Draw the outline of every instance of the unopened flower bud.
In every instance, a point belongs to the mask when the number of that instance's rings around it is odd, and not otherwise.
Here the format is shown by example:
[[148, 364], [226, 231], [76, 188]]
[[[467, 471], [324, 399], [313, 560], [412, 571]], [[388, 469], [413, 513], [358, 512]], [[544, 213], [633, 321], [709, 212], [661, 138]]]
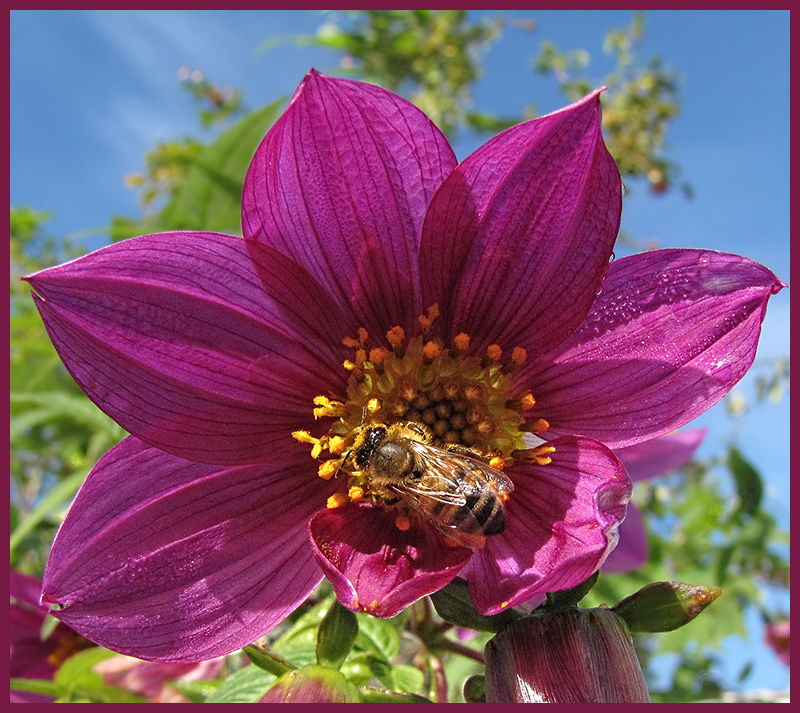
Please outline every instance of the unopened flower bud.
[[350, 651], [358, 633], [358, 621], [355, 614], [334, 600], [333, 604], [320, 624], [316, 651], [318, 664], [338, 670]]
[[722, 588], [709, 585], [693, 586], [678, 581], [649, 583], [634, 594], [624, 599], [611, 609], [626, 620], [630, 631], [651, 633], [671, 631], [686, 624], [696, 617], [723, 592]]
[[318, 665], [309, 665], [297, 670], [290, 671], [280, 678], [261, 699], [260, 703], [357, 703], [361, 701], [357, 687], [346, 679], [340, 672]]
[[627, 625], [621, 617], [607, 609], [573, 609], [558, 611], [535, 611], [505, 627], [486, 645], [486, 703], [540, 702], [555, 703], [612, 703], [649, 702], [649, 696], [641, 669]]

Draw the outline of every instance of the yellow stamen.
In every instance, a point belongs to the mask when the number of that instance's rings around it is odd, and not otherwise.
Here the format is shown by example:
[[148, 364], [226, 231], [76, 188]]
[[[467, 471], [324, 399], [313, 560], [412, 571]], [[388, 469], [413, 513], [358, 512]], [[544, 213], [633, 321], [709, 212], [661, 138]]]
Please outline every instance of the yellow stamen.
[[326, 460], [319, 465], [318, 472], [319, 477], [328, 480], [334, 476], [338, 472], [339, 468], [340, 462], [336, 460]]
[[489, 464], [492, 467], [498, 470], [503, 470], [505, 463], [505, 459], [501, 456], [495, 456], [490, 459]]
[[363, 500], [365, 495], [364, 490], [361, 486], [351, 486], [348, 491], [348, 495], [349, 499], [353, 502], [359, 502]]
[[328, 441], [328, 449], [330, 453], [337, 456], [342, 454], [344, 452], [345, 444], [345, 439], [337, 435], [333, 435]]
[[367, 403], [366, 407], [368, 412], [372, 414], [379, 412], [382, 407], [382, 402], [377, 398], [371, 398]]
[[342, 493], [336, 493], [327, 498], [327, 509], [334, 509], [340, 507], [348, 502], [347, 496]]

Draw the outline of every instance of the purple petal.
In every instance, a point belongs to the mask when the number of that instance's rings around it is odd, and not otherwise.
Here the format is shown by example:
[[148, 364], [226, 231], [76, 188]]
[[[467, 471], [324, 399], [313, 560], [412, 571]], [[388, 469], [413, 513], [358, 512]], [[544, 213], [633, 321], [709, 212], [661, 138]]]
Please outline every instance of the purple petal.
[[619, 541], [616, 547], [611, 551], [602, 567], [602, 571], [608, 573], [623, 573], [632, 571], [642, 566], [647, 562], [648, 552], [648, 545], [646, 529], [641, 513], [635, 505], [629, 503], [626, 516], [619, 528]]
[[73, 377], [93, 401], [124, 428], [151, 445], [183, 458], [209, 463], [230, 464], [263, 462], [269, 458], [276, 439], [289, 438], [291, 431], [312, 426], [313, 396], [344, 386], [346, 372], [337, 367], [347, 353], [340, 341], [356, 328], [347, 324], [330, 298], [302, 269], [274, 250], [240, 238], [210, 233], [167, 233], [130, 239], [29, 277], [35, 299], [53, 343]]
[[538, 403], [529, 414], [530, 419], [544, 418], [551, 424], [548, 434], [578, 433], [601, 440], [613, 448], [630, 445], [674, 430], [694, 419], [722, 398], [751, 366], [769, 298], [785, 286], [770, 270], [744, 257], [709, 250], [654, 250], [612, 262], [591, 315], [562, 346], [521, 367], [517, 377], [528, 383]]
[[621, 448], [615, 450], [616, 455], [621, 459], [626, 468], [630, 478], [634, 482], [645, 480], [668, 472], [684, 465], [689, 461], [705, 436], [706, 429], [691, 429], [683, 431], [664, 435], [634, 445]]
[[600, 567], [617, 541], [617, 529], [624, 518], [631, 491], [631, 484], [621, 463], [612, 451], [599, 442], [579, 437], [563, 437], [550, 442], [556, 449], [549, 464], [543, 465], [519, 461], [507, 470], [516, 488], [506, 504], [506, 530], [501, 534], [487, 538], [485, 549], [477, 551], [462, 575], [469, 581], [471, 595], [477, 609], [486, 614], [493, 614], [542, 593], [571, 588], [582, 582]]
[[146, 660], [193, 662], [224, 655], [256, 640], [294, 610], [323, 579], [307, 544], [306, 525], [311, 513], [323, 506], [333, 487], [307, 468], [307, 448], [298, 442], [293, 449], [275, 453], [270, 466], [217, 467], [180, 460], [129, 437], [103, 457], [82, 486], [58, 533], [44, 574], [43, 601], [64, 607], [53, 614], [84, 636], [110, 649]]
[[533, 355], [553, 347], [575, 330], [588, 312], [595, 297], [618, 233], [621, 209], [621, 183], [618, 169], [602, 141], [599, 90], [569, 107], [504, 131], [464, 160], [435, 195], [424, 226], [420, 260], [425, 304], [439, 303], [445, 330], [469, 333], [477, 351], [498, 340], [504, 348], [523, 346]]
[[332, 584], [340, 602], [354, 611], [366, 611], [378, 617], [391, 617], [421, 598], [441, 588], [451, 581], [470, 558], [472, 551], [462, 547], [447, 545], [444, 537], [431, 527], [413, 527], [401, 532], [385, 509], [363, 505], [347, 504], [339, 508], [321, 510], [309, 522], [309, 532], [317, 561]]
[[423, 218], [434, 192], [457, 163], [447, 140], [422, 112], [408, 102], [374, 85], [327, 77], [312, 70], [300, 86], [287, 110], [271, 129], [257, 151], [246, 178], [243, 199], [243, 234], [272, 246], [296, 260], [328, 290], [344, 310], [351, 310], [359, 324], [378, 337], [395, 324], [408, 327], [422, 311], [417, 262]]

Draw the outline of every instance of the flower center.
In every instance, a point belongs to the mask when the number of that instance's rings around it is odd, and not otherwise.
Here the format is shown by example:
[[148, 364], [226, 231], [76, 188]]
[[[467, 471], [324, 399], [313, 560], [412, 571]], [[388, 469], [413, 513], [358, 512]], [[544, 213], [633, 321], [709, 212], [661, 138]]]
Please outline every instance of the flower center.
[[[320, 459], [319, 476], [326, 479], [343, 474], [349, 479], [347, 493], [338, 493], [329, 500], [328, 507], [337, 507], [349, 501], [388, 505], [396, 504], [402, 491], [397, 482], [403, 478], [403, 489], [429, 475], [424, 467], [432, 461], [449, 460], [447, 454], [461, 462], [459, 473], [467, 472], [475, 462], [489, 466], [487, 473], [501, 471], [516, 458], [526, 458], [546, 465], [554, 448], [544, 445], [530, 450], [524, 440], [525, 432], [542, 433], [549, 425], [543, 418], [526, 425], [523, 413], [536, 403], [530, 392], [515, 393], [512, 372], [527, 359], [525, 350], [517, 346], [506, 359], [498, 345], [491, 345], [483, 356], [468, 355], [469, 335], [458, 334], [449, 346], [433, 335], [432, 326], [439, 312], [436, 304], [419, 318], [423, 333], [408, 340], [403, 329], [397, 326], [387, 332], [385, 345], [373, 344], [366, 330], [360, 329], [358, 337], [345, 339], [343, 344], [354, 349], [354, 358], [343, 363], [350, 374], [345, 398], [315, 397], [314, 417], [334, 419], [327, 433], [317, 438], [302, 430], [293, 434], [296, 439], [312, 444], [312, 457]], [[492, 474], [479, 477], [491, 484], [504, 501], [513, 487], [501, 485], [502, 473], [493, 479]], [[402, 510], [396, 521], [398, 528], [405, 529], [409, 514]]]

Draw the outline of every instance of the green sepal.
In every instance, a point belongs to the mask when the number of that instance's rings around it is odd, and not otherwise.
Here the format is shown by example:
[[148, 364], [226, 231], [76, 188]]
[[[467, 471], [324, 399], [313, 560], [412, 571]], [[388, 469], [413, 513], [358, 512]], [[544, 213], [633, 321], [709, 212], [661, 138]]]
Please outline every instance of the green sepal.
[[542, 606], [550, 610], [562, 610], [576, 607], [581, 600], [585, 597], [594, 586], [597, 581], [599, 575], [599, 571], [597, 571], [579, 585], [567, 590], [561, 590], [547, 594], [547, 600]]
[[497, 633], [507, 624], [520, 618], [521, 614], [513, 609], [491, 616], [484, 615], [477, 611], [469, 595], [467, 582], [460, 578], [456, 578], [442, 589], [430, 595], [431, 600], [438, 614], [446, 621], [457, 626], [474, 630]]
[[296, 668], [290, 662], [273, 652], [254, 645], [247, 645], [242, 649], [254, 665], [276, 676], [281, 676]]

